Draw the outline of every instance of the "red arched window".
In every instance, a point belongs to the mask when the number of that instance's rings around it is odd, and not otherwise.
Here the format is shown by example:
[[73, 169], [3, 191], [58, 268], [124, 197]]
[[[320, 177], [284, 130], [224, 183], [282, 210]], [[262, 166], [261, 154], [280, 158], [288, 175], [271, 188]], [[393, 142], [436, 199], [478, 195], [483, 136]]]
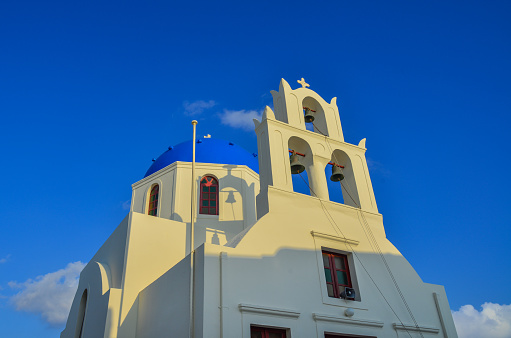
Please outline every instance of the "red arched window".
[[158, 185], [154, 185], [151, 190], [149, 198], [148, 215], [157, 216], [158, 200], [159, 191], [159, 187]]
[[199, 214], [219, 215], [218, 208], [219, 192], [217, 179], [211, 176], [206, 176], [201, 179], [200, 184], [200, 207]]

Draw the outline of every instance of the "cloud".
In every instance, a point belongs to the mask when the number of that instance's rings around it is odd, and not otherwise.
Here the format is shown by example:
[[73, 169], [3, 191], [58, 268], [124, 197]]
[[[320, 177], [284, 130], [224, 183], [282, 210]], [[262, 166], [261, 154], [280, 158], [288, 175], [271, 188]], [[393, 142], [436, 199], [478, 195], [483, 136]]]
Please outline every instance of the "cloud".
[[63, 269], [30, 279], [24, 282], [20, 283], [13, 281], [8, 283], [9, 287], [21, 291], [9, 298], [17, 311], [23, 311], [40, 315], [46, 321], [53, 326], [59, 326], [65, 323], [78, 285], [79, 275], [85, 265], [83, 262], [79, 262], [70, 263]]
[[128, 200], [122, 203], [122, 209], [125, 210], [129, 210], [131, 206], [131, 200]]
[[378, 172], [381, 176], [385, 177], [389, 177], [390, 176], [390, 172], [383, 164], [368, 157], [367, 160], [367, 165], [371, 172]]
[[0, 264], [6, 263], [10, 258], [12, 256], [9, 254], [7, 255], [3, 258], [0, 259]]
[[212, 100], [208, 101], [198, 100], [200, 101], [191, 102], [187, 101], [183, 102], [183, 106], [185, 110], [184, 113], [189, 116], [199, 115], [205, 110], [211, 108], [216, 105], [216, 102]]
[[452, 311], [453, 317], [459, 338], [468, 338], [491, 337], [496, 338], [511, 337], [511, 305], [503, 305], [492, 303], [483, 303], [481, 312], [477, 310], [471, 305], [465, 305], [460, 307], [459, 311]]
[[261, 120], [262, 113], [254, 110], [241, 110], [237, 111], [225, 109], [223, 113], [219, 115], [221, 120], [221, 123], [229, 126], [234, 128], [238, 128], [249, 131], [253, 131], [254, 127], [253, 119]]

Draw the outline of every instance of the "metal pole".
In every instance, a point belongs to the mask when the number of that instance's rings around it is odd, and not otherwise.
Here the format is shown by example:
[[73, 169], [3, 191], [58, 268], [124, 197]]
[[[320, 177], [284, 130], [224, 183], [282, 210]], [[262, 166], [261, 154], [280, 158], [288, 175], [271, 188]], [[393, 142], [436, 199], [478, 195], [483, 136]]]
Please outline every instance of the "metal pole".
[[190, 337], [194, 338], [194, 293], [195, 289], [194, 270], [194, 226], [196, 194], [195, 183], [195, 160], [196, 138], [196, 126], [198, 122], [195, 120], [192, 121], [193, 128], [192, 151], [192, 167], [191, 194], [191, 217], [190, 240]]
[[195, 211], [196, 205], [195, 207], [196, 200], [195, 195], [196, 197], [195, 180], [196, 180], [195, 175], [195, 163], [196, 141], [196, 126], [198, 122], [194, 119], [192, 122], [193, 127], [193, 131], [192, 162], [192, 171], [191, 194], [191, 231], [190, 244], [191, 242], [190, 251], [193, 252], [194, 250], [194, 225]]

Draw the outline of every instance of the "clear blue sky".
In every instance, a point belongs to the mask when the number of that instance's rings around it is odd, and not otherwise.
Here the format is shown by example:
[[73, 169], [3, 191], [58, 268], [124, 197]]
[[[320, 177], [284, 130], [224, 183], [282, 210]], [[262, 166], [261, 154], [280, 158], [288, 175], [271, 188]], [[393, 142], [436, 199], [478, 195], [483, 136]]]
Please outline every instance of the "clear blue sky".
[[[16, 311], [11, 298], [25, 281], [65, 268], [69, 262], [87, 262], [127, 213], [123, 205], [131, 198], [131, 184], [141, 179], [149, 166], [168, 147], [190, 138], [191, 118], [199, 119], [198, 133], [232, 141], [252, 152], [257, 152], [255, 133], [223, 124], [220, 118], [227, 111], [260, 111], [271, 102], [270, 90], [277, 90], [281, 77], [297, 88], [296, 80], [302, 77], [327, 101], [336, 95], [346, 142], [357, 144], [366, 137], [371, 177], [388, 236], [426, 282], [445, 285], [452, 310], [469, 303], [478, 308], [484, 301], [510, 305], [510, 193], [511, 33], [511, 3], [506, 1], [304, 1], [241, 2], [23, 1], [0, 2], [0, 172], [2, 179], [0, 206], [0, 337], [56, 337], [63, 327], [48, 324], [36, 314]], [[184, 102], [215, 101], [213, 106], [194, 116], [185, 115]]]

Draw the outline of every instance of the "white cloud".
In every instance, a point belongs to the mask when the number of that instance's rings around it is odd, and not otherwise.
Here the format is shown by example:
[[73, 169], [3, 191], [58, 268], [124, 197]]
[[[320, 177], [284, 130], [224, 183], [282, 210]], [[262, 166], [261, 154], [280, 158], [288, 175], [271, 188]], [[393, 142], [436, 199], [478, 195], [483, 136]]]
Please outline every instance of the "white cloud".
[[128, 200], [122, 203], [122, 209], [125, 210], [129, 210], [131, 206], [131, 200]]
[[19, 283], [14, 281], [9, 282], [9, 286], [13, 289], [19, 289], [20, 291], [10, 298], [11, 303], [15, 306], [16, 310], [39, 314], [45, 321], [54, 326], [58, 326], [65, 323], [69, 311], [78, 285], [79, 275], [85, 265], [81, 261], [67, 264], [66, 268]]
[[6, 263], [10, 258], [12, 256], [9, 254], [7, 255], [3, 258], [0, 259], [0, 264]]
[[196, 115], [200, 115], [204, 110], [211, 108], [216, 105], [216, 102], [212, 100], [208, 101], [198, 100], [200, 101], [191, 102], [187, 101], [183, 102], [183, 106], [185, 110], [185, 115], [192, 116]]
[[471, 305], [464, 305], [457, 311], [452, 311], [453, 318], [455, 323], [459, 338], [472, 338], [489, 337], [498, 338], [511, 337], [511, 305], [503, 305], [491, 303], [483, 303], [481, 312], [477, 310]]
[[389, 177], [390, 176], [390, 172], [383, 164], [368, 157], [367, 160], [367, 165], [371, 172], [378, 172], [381, 176], [385, 177]]
[[235, 128], [239, 128], [245, 130], [250, 131], [254, 129], [253, 119], [261, 120], [262, 113], [254, 110], [241, 110], [237, 111], [225, 109], [223, 113], [219, 115], [221, 120], [221, 123], [229, 126]]

